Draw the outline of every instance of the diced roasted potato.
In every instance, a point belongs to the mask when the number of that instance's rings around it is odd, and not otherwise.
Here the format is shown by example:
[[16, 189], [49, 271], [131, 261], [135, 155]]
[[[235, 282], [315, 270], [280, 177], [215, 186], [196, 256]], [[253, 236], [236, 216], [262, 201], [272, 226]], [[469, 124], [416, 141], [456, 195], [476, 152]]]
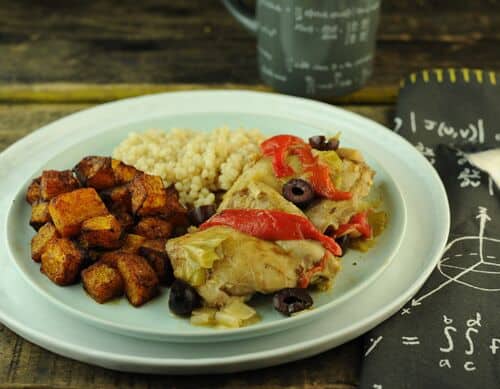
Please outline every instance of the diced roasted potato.
[[121, 225], [123, 230], [126, 231], [130, 231], [134, 226], [135, 222], [135, 218], [129, 213], [123, 211], [117, 210], [119, 211], [112, 211], [112, 213], [116, 218]]
[[135, 254], [138, 253], [139, 249], [143, 243], [146, 239], [145, 237], [139, 235], [133, 234], [127, 234], [124, 239], [124, 243], [122, 247], [121, 248], [122, 251]]
[[94, 188], [82, 188], [71, 192], [62, 194], [51, 200], [49, 204], [49, 211], [53, 222], [59, 233], [64, 237], [71, 237], [79, 234], [82, 222], [97, 216], [103, 216], [109, 213], [106, 207], [96, 192]]
[[116, 185], [114, 173], [111, 164], [111, 157], [89, 156], [84, 158], [75, 166], [73, 170], [82, 186], [92, 187], [98, 190], [107, 189]]
[[82, 253], [73, 241], [63, 238], [52, 240], [49, 241], [46, 248], [42, 254], [41, 259], [41, 272], [43, 273], [51, 280], [55, 283], [62, 286], [72, 284], [77, 280], [83, 260], [83, 255]]
[[130, 184], [130, 189], [132, 196], [132, 210], [135, 215], [142, 216], [152, 216], [165, 213], [167, 205], [167, 195], [161, 177], [144, 174], [139, 174]]
[[29, 204], [33, 204], [41, 199], [41, 177], [37, 177], [39, 178], [34, 179], [27, 189], [26, 198], [26, 199]]
[[102, 216], [98, 216], [84, 221], [81, 226], [81, 232], [80, 241], [84, 247], [89, 248], [97, 247], [111, 249], [120, 247], [124, 243], [121, 241], [122, 233], [122, 228], [119, 222], [112, 214]]
[[134, 230], [136, 234], [146, 237], [148, 239], [165, 239], [169, 238], [172, 232], [172, 224], [167, 221], [157, 217], [144, 217], [139, 221]]
[[108, 251], [101, 254], [99, 258], [100, 261], [117, 268], [117, 262], [119, 258], [125, 254], [138, 254], [141, 246], [147, 239], [139, 235], [131, 234], [127, 234], [124, 239], [122, 247], [116, 250], [112, 251]]
[[81, 272], [81, 276], [84, 288], [89, 295], [96, 301], [102, 304], [116, 297], [122, 296], [124, 292], [124, 285], [123, 280], [118, 270], [102, 262], [97, 262]]
[[105, 254], [105, 251], [94, 249], [85, 248], [84, 246], [80, 244], [79, 246], [83, 254], [84, 258], [81, 268], [82, 270], [85, 269], [99, 261], [102, 255]]
[[42, 226], [47, 223], [51, 221], [49, 210], [49, 203], [40, 200], [32, 204], [31, 216], [30, 220], [30, 224], [36, 231]]
[[142, 257], [128, 254], [120, 257], [117, 263], [119, 271], [123, 279], [125, 287], [125, 292], [130, 303], [136, 307], [142, 305], [153, 298], [158, 292], [159, 281], [157, 275], [146, 260]]
[[41, 227], [31, 241], [31, 251], [32, 259], [37, 262], [40, 262], [42, 254], [47, 249], [48, 243], [60, 237], [56, 229], [53, 224], [49, 222]]
[[51, 170], [47, 170], [42, 173], [40, 184], [41, 190], [41, 198], [46, 201], [47, 201], [61, 194], [73, 191], [79, 187], [79, 183], [75, 178], [70, 170], [61, 171]]
[[141, 172], [132, 166], [126, 164], [121, 161], [114, 159], [112, 159], [111, 165], [115, 176], [116, 184], [119, 185], [126, 184], [132, 181], [137, 175], [141, 173]]
[[188, 223], [187, 218], [187, 209], [180, 203], [179, 199], [179, 195], [177, 191], [173, 185], [172, 185], [165, 189], [167, 200], [167, 216], [170, 215], [172, 216], [177, 215], [184, 216], [187, 224]]
[[168, 286], [171, 285], [174, 280], [173, 269], [165, 249], [166, 240], [160, 239], [156, 240], [146, 240], [141, 246], [139, 250], [139, 255], [140, 255], [147, 259], [150, 264], [155, 271], [161, 283]]
[[101, 192], [100, 195], [110, 211], [120, 211], [130, 213], [132, 212], [131, 195], [130, 191], [127, 185], [120, 186], [108, 189]]
[[107, 265], [112, 267], [117, 268], [117, 264], [120, 257], [124, 255], [129, 255], [129, 254], [133, 255], [132, 253], [128, 253], [120, 249], [119, 250], [109, 251], [103, 253], [99, 258], [99, 262], [101, 262], [107, 264]]

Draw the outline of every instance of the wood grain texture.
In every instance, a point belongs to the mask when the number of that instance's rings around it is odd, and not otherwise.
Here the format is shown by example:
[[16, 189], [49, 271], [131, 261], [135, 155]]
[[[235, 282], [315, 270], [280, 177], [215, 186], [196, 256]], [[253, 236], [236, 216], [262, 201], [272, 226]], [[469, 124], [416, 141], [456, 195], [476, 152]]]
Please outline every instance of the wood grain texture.
[[[186, 377], [143, 375], [121, 373], [76, 362], [49, 352], [20, 338], [4, 326], [0, 325], [0, 389], [15, 388], [43, 389], [56, 387], [87, 388], [163, 388], [167, 387], [180, 388], [233, 388], [242, 386], [258, 389], [304, 388], [353, 389], [357, 386], [361, 359], [361, 343], [359, 339], [315, 357], [281, 366], [254, 371], [227, 375]], [[13, 105], [0, 105], [0, 151], [19, 139], [47, 123], [74, 112], [90, 107], [83, 104], [17, 104]], [[391, 106], [366, 106], [359, 105], [345, 107], [350, 110], [371, 118], [383, 124], [389, 124], [393, 114]]]
[[[99, 0], [47, 1], [25, 0], [16, 2], [0, 0], [0, 83], [62, 82], [107, 83], [182, 83], [216, 84], [227, 83], [256, 85], [260, 84], [256, 66], [255, 39], [238, 25], [217, 0], [125, 0], [118, 2]], [[500, 69], [500, 56], [498, 48], [500, 37], [500, 4], [498, 0], [465, 1], [393, 1], [384, 1], [374, 76], [370, 82], [370, 86], [395, 86], [405, 74], [426, 67], [444, 67], [458, 64], [462, 66], [479, 67], [486, 66], [494, 70]]]
[[[104, 84], [70, 83], [51, 83], [19, 84], [0, 84], [0, 103], [102, 103], [130, 97], [139, 96], [152, 93], [215, 89], [234, 90], [245, 90], [269, 92], [273, 92], [270, 87], [263, 85], [232, 84], [228, 83], [220, 84]], [[362, 89], [347, 96], [322, 99], [323, 101], [335, 104], [389, 104], [395, 102], [398, 92], [399, 86], [371, 86]]]

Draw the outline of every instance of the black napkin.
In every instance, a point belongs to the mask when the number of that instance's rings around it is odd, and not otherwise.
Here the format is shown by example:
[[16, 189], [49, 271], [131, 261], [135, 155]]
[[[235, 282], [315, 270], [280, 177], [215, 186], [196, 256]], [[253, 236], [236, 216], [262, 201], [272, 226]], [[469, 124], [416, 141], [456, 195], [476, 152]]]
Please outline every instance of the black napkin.
[[361, 382], [360, 387], [373, 389], [468, 388], [500, 388], [500, 192], [488, 174], [473, 167], [466, 158], [466, 152], [500, 147], [500, 76], [494, 72], [466, 69], [434, 69], [410, 75], [403, 83], [398, 100], [395, 130], [421, 151], [436, 168], [446, 188], [451, 209], [451, 230], [448, 244], [439, 264], [423, 287], [401, 311], [366, 335]]

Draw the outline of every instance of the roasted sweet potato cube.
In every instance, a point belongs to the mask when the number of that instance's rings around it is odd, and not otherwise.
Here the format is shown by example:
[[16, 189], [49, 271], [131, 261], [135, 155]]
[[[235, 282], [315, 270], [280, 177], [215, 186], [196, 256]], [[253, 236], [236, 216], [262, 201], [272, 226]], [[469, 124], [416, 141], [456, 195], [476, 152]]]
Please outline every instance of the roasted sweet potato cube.
[[136, 307], [142, 305], [153, 298], [158, 292], [159, 281], [155, 272], [144, 257], [129, 254], [122, 256], [118, 259], [117, 265], [124, 282], [126, 295], [131, 304]]
[[117, 185], [127, 184], [132, 181], [137, 175], [141, 173], [141, 172], [132, 166], [126, 164], [120, 160], [112, 159], [111, 165], [115, 176], [115, 180]]
[[101, 262], [97, 262], [81, 272], [81, 276], [84, 288], [89, 295], [97, 302], [102, 304], [116, 297], [122, 296], [124, 292], [124, 284], [121, 276], [117, 269], [107, 265], [107, 264]]
[[84, 256], [84, 260], [82, 264], [82, 269], [88, 268], [90, 266], [99, 261], [102, 255], [106, 253], [106, 251], [99, 250], [95, 249], [87, 249], [83, 247], [80, 244], [80, 248], [82, 251]]
[[139, 249], [143, 243], [146, 239], [145, 237], [139, 235], [133, 234], [127, 234], [124, 239], [124, 242], [122, 247], [121, 248], [122, 251], [135, 254], [138, 253]]
[[130, 191], [127, 185], [122, 185], [117, 187], [116, 187], [105, 190], [100, 193], [100, 195], [110, 211], [121, 211], [129, 213], [132, 213], [131, 195]]
[[179, 196], [178, 192], [173, 185], [172, 185], [165, 189], [167, 200], [167, 214], [174, 215], [176, 214], [187, 215], [187, 209], [181, 204], [179, 200]]
[[49, 203], [41, 200], [33, 203], [31, 211], [30, 225], [36, 230], [37, 230], [42, 226], [47, 223], [51, 221], [49, 210]]
[[31, 251], [32, 259], [37, 262], [40, 262], [42, 255], [50, 242], [59, 238], [60, 237], [56, 229], [53, 224], [49, 222], [42, 226], [38, 231], [36, 235], [32, 238], [31, 243]]
[[173, 269], [165, 249], [166, 240], [162, 239], [158, 239], [156, 240], [146, 240], [141, 246], [139, 250], [139, 255], [140, 255], [147, 259], [152, 268], [154, 269], [161, 283], [168, 286], [171, 285], [174, 280]]
[[124, 211], [119, 210], [115, 210], [111, 212], [116, 218], [121, 225], [123, 230], [126, 231], [130, 231], [134, 226], [135, 222], [135, 218], [129, 213]]
[[123, 242], [123, 246], [116, 250], [110, 251], [105, 252], [100, 255], [99, 260], [113, 267], [117, 267], [117, 262], [120, 257], [124, 255], [133, 254], [138, 254], [140, 247], [144, 243], [146, 239], [141, 236], [133, 234], [126, 234]]
[[41, 199], [41, 177], [37, 177], [39, 178], [34, 179], [27, 189], [26, 198], [26, 199], [29, 204], [33, 204]]
[[73, 241], [65, 238], [59, 238], [48, 242], [47, 246], [41, 257], [41, 272], [43, 273], [51, 280], [55, 283], [62, 286], [72, 284], [77, 281], [80, 270], [83, 260], [83, 254]]
[[89, 248], [96, 247], [112, 249], [122, 246], [123, 242], [121, 241], [122, 233], [122, 228], [119, 222], [113, 215], [109, 214], [109, 215], [93, 217], [84, 221], [81, 226], [81, 235], [80, 240], [84, 246]]
[[153, 216], [165, 213], [167, 205], [167, 195], [161, 177], [146, 174], [142, 174], [137, 176], [130, 184], [130, 189], [132, 196], [132, 210], [135, 215], [142, 216]]
[[107, 215], [109, 212], [97, 193], [94, 188], [81, 188], [68, 193], [62, 194], [51, 200], [49, 204], [49, 211], [53, 222], [59, 233], [64, 237], [71, 237], [79, 234], [83, 222], [94, 217]]
[[166, 239], [170, 237], [173, 228], [171, 223], [158, 217], [144, 217], [139, 221], [134, 229], [134, 232], [139, 235], [146, 237], [148, 239]]
[[111, 157], [89, 156], [82, 159], [73, 169], [74, 172], [82, 186], [91, 187], [100, 190], [110, 188], [116, 185], [114, 173], [111, 164]]
[[107, 265], [112, 267], [117, 268], [118, 259], [124, 255], [133, 255], [132, 253], [128, 253], [119, 249], [120, 250], [108, 251], [103, 253], [99, 258], [99, 262], [105, 263]]
[[70, 170], [61, 171], [51, 170], [47, 170], [42, 173], [40, 185], [41, 189], [41, 198], [46, 201], [47, 201], [61, 194], [73, 191], [79, 187], [79, 183], [75, 178]]

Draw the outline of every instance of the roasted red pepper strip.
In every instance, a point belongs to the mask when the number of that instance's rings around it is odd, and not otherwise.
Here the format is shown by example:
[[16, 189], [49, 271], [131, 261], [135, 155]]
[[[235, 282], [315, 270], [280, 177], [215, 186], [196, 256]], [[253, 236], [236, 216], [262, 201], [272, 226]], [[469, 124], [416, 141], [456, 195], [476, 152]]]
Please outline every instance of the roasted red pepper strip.
[[227, 226], [252, 236], [262, 239], [271, 241], [282, 240], [295, 240], [310, 239], [318, 241], [329, 251], [336, 256], [342, 256], [342, 248], [336, 243], [334, 239], [323, 234], [306, 218], [301, 216], [274, 210], [244, 209], [229, 209], [213, 216], [201, 225], [199, 229], [204, 229], [215, 226]]
[[334, 186], [331, 180], [328, 166], [323, 164], [318, 163], [314, 168], [310, 169], [306, 167], [306, 170], [311, 172], [309, 179], [312, 187], [314, 188], [315, 192], [329, 199], [336, 200], [334, 201], [348, 200], [352, 198], [352, 193], [348, 192], [338, 191]]
[[313, 276], [317, 273], [321, 272], [325, 269], [326, 265], [327, 255], [325, 254], [317, 265], [306, 271], [300, 276], [298, 283], [298, 287], [301, 288], [306, 288], [308, 287]]
[[372, 229], [368, 222], [368, 211], [358, 213], [351, 217], [348, 223], [339, 226], [339, 228], [335, 231], [334, 236], [335, 238], [344, 235], [350, 231], [355, 230], [359, 232], [364, 238], [368, 239], [372, 238]]
[[267, 156], [272, 158], [273, 169], [277, 177], [280, 178], [290, 176], [294, 174], [294, 171], [291, 166], [287, 164], [286, 159], [290, 152], [290, 148], [295, 145], [300, 145], [304, 143], [301, 138], [289, 135], [279, 135], [268, 139], [261, 144], [261, 150], [264, 156]]
[[310, 183], [316, 193], [324, 197], [337, 201], [350, 199], [353, 195], [349, 192], [344, 192], [336, 190], [331, 179], [328, 165], [322, 163], [313, 155], [311, 146], [299, 138], [291, 135], [279, 135], [268, 139], [261, 144], [261, 149], [264, 155], [272, 158], [273, 169], [276, 177], [281, 178], [290, 176], [295, 173], [291, 166], [287, 163], [286, 158], [290, 155], [297, 155], [303, 166], [303, 171], [309, 174]]

